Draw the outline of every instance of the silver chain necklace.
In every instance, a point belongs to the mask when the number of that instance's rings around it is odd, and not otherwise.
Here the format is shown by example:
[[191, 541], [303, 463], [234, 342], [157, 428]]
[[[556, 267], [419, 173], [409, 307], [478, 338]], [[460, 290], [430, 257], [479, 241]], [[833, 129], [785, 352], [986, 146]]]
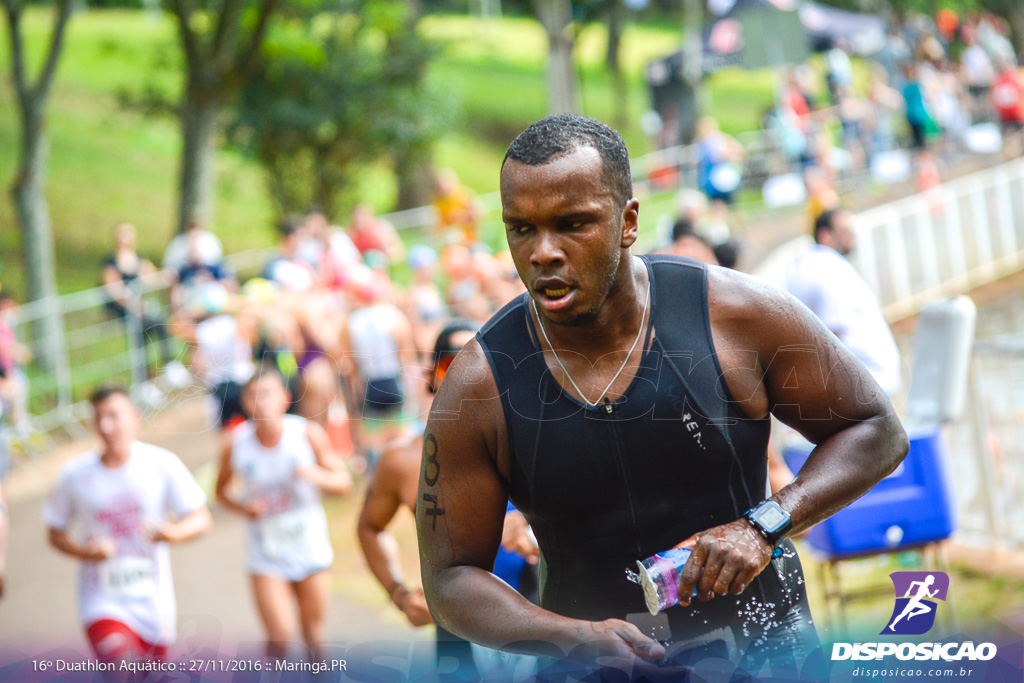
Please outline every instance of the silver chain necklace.
[[[557, 363], [577, 393], [585, 403], [591, 407], [597, 407], [599, 403], [590, 401], [573, 379], [551, 343], [536, 305], [536, 301], [531, 296], [531, 303], [544, 339], [552, 353]], [[599, 396], [599, 400], [606, 395], [614, 383], [624, 370], [629, 359], [636, 348], [643, 334], [645, 321], [650, 301], [650, 284], [647, 285], [645, 303], [637, 336], [619, 369]]]

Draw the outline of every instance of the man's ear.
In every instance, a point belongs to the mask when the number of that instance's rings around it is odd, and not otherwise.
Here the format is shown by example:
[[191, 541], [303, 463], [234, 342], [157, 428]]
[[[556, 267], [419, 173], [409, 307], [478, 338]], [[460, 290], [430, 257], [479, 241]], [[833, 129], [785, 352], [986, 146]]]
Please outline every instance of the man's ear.
[[638, 223], [639, 201], [635, 196], [628, 201], [622, 211], [622, 221], [621, 248], [629, 248], [638, 240]]

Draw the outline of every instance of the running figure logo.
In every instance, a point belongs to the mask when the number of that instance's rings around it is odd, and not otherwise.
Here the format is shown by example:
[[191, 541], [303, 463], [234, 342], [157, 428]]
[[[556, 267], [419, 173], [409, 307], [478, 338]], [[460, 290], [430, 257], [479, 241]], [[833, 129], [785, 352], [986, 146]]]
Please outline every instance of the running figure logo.
[[938, 604], [935, 600], [946, 600], [949, 583], [949, 578], [944, 572], [893, 572], [890, 576], [894, 584], [896, 596], [895, 605], [891, 618], [881, 634], [921, 635], [930, 630], [934, 623]]

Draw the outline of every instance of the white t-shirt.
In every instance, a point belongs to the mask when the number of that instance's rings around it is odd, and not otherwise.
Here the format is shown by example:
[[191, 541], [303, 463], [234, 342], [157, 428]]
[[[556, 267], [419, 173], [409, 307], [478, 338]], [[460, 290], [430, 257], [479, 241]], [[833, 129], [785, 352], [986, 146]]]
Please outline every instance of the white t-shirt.
[[[184, 234], [178, 234], [171, 241], [165, 251], [162, 263], [162, 268], [177, 271], [187, 264], [189, 259], [188, 235]], [[204, 229], [199, 236], [199, 252], [200, 262], [205, 265], [214, 265], [220, 263], [223, 258], [223, 248], [220, 240], [215, 234]]]
[[[339, 268], [349, 268], [361, 262], [361, 255], [349, 236], [343, 231], [337, 228], [333, 228], [329, 238], [329, 254]], [[314, 267], [318, 267], [323, 256], [324, 248], [320, 240], [306, 239], [299, 245], [296, 256]]]
[[116, 554], [104, 562], [81, 562], [79, 574], [79, 609], [81, 620], [86, 627], [100, 619], [114, 619], [127, 625], [144, 640], [154, 645], [168, 645], [174, 641], [176, 629], [176, 607], [167, 543], [153, 543], [146, 536], [145, 525], [161, 525], [170, 518], [178, 519], [206, 505], [206, 497], [184, 464], [169, 450], [135, 441], [128, 461], [120, 467], [110, 468], [102, 463], [98, 451], [89, 451], [69, 461], [62, 469], [43, 510], [43, 520], [47, 527], [65, 531], [76, 529], [79, 542], [110, 540], [116, 544]]
[[233, 430], [231, 463], [232, 469], [241, 486], [241, 495], [245, 501], [262, 500], [269, 510], [261, 519], [247, 521], [247, 568], [250, 574], [272, 576], [291, 582], [301, 581], [310, 575], [328, 567], [333, 562], [333, 553], [319, 488], [310, 482], [297, 478], [294, 469], [315, 465], [317, 461], [307, 436], [308, 422], [303, 418], [287, 414], [279, 442], [271, 447], [265, 447], [258, 440], [253, 422], [247, 421]]
[[349, 333], [353, 356], [363, 378], [370, 381], [380, 379], [399, 378], [401, 366], [395, 332], [399, 322], [397, 309], [389, 305], [379, 304], [355, 310], [349, 316]]
[[991, 60], [985, 50], [979, 44], [974, 44], [965, 49], [961, 57], [961, 63], [966, 81], [970, 86], [979, 87], [990, 87], [995, 78], [995, 71]]
[[229, 314], [222, 314], [200, 321], [195, 328], [197, 354], [202, 360], [203, 378], [210, 386], [232, 381], [240, 384], [248, 381], [254, 369], [250, 344], [239, 334], [237, 320]]
[[892, 334], [883, 316], [874, 294], [861, 276], [847, 260], [832, 248], [820, 244], [797, 256], [783, 273], [782, 284], [785, 289], [808, 307], [866, 367], [884, 391], [891, 396], [899, 390], [901, 380], [899, 352]]

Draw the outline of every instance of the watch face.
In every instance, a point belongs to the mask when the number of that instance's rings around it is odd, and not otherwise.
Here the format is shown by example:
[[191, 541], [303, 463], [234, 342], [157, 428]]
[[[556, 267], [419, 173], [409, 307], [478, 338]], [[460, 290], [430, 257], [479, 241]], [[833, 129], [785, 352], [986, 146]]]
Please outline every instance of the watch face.
[[765, 506], [764, 508], [756, 512], [756, 520], [769, 532], [773, 532], [780, 528], [785, 523], [788, 518], [786, 514], [780, 507], [774, 506]]

